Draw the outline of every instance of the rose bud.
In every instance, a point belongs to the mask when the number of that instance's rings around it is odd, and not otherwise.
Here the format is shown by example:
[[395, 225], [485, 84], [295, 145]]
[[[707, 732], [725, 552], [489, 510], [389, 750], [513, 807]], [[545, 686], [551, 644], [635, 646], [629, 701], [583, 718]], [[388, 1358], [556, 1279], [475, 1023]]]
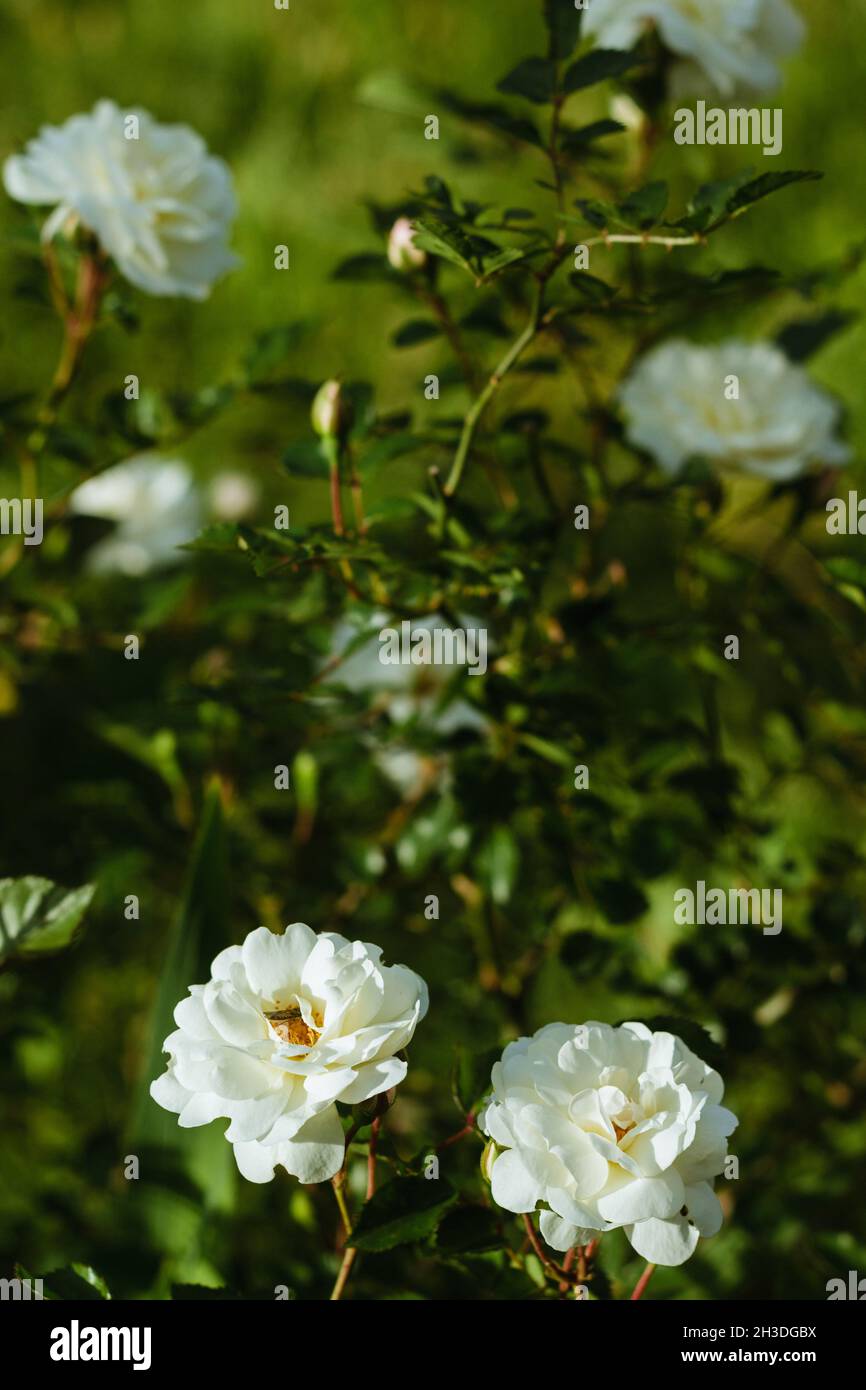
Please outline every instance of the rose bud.
[[387, 254], [388, 261], [395, 270], [405, 273], [425, 268], [428, 262], [428, 254], [414, 243], [415, 230], [412, 221], [407, 217], [400, 217], [394, 224], [389, 234]]

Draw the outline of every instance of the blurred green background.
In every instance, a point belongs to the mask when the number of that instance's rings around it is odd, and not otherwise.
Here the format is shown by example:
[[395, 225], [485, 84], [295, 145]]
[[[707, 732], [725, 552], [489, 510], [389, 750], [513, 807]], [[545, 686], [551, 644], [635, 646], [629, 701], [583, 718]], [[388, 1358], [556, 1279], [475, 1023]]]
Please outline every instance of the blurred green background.
[[[265, 1298], [282, 1282], [304, 1297], [326, 1296], [338, 1262], [330, 1197], [283, 1177], [264, 1189], [240, 1182], [218, 1127], [184, 1134], [142, 1094], [158, 1065], [153, 1006], [176, 1000], [226, 941], [295, 919], [376, 942], [430, 980], [434, 1007], [412, 1046], [410, 1074], [388, 1123], [395, 1160], [438, 1143], [463, 1122], [445, 1081], [457, 1051], [481, 1064], [509, 1037], [553, 1019], [689, 1017], [710, 1028], [740, 1121], [740, 1182], [726, 1186], [727, 1228], [683, 1269], [656, 1275], [654, 1297], [823, 1298], [826, 1279], [866, 1266], [866, 1235], [852, 1204], [866, 1154], [863, 974], [866, 732], [858, 608], [848, 628], [795, 591], [708, 544], [687, 574], [677, 564], [687, 525], [678, 510], [660, 531], [648, 505], [625, 506], [591, 558], [591, 580], [624, 557], [635, 586], [582, 607], [567, 587], [572, 545], [544, 538], [548, 610], [509, 610], [499, 629], [500, 651], [519, 653], [481, 693], [460, 687], [496, 728], [491, 740], [460, 729], [443, 741], [419, 718], [406, 736], [429, 776], [423, 794], [403, 799], [373, 755], [399, 741], [374, 690], [312, 688], [341, 606], [326, 576], [252, 578], [243, 556], [202, 554], [181, 570], [114, 585], [82, 573], [85, 532], [58, 529], [35, 564], [5, 582], [0, 673], [0, 765], [4, 770], [1, 872], [98, 885], [84, 935], [70, 952], [0, 973], [0, 1264], [43, 1272], [74, 1260], [94, 1266], [119, 1296], [164, 1295], [172, 1283], [222, 1285]], [[258, 333], [288, 324], [285, 389], [250, 390], [179, 443], [168, 428], [162, 451], [188, 460], [201, 480], [227, 469], [253, 475], [262, 490], [255, 521], [286, 501], [296, 525], [327, 517], [327, 487], [282, 472], [283, 449], [308, 435], [306, 384], [337, 374], [376, 381], [381, 410], [419, 406], [423, 376], [448, 359], [438, 344], [398, 351], [389, 340], [407, 312], [398, 288], [331, 279], [346, 256], [383, 248], [367, 202], [395, 208], [433, 172], [470, 197], [549, 211], [542, 159], [444, 116], [438, 144], [422, 139], [427, 99], [382, 73], [482, 100], [517, 59], [543, 49], [539, 7], [529, 1], [295, 0], [286, 14], [263, 0], [199, 0], [193, 5], [7, 0], [0, 12], [0, 156], [104, 96], [194, 126], [233, 169], [240, 207], [234, 243], [244, 262], [203, 305], [136, 297], [137, 332], [109, 323], [90, 346], [71, 415], [81, 444], [51, 461], [53, 494], [124, 455], [98, 427], [98, 405], [132, 372], [151, 391], [195, 393], [230, 376]], [[858, 29], [866, 14], [859, 0], [808, 13], [809, 42], [786, 69], [784, 167], [823, 169], [826, 180], [786, 191], [690, 258], [689, 269], [766, 264], [792, 275], [840, 260], [861, 238], [866, 215]], [[452, 1250], [392, 1253], [362, 1262], [357, 1297], [530, 1297], [532, 1283], [454, 1232]], [[2, 398], [43, 390], [60, 338], [31, 263], [7, 249], [0, 265]], [[785, 887], [787, 928], [780, 939], [673, 929], [669, 904], [674, 886], [739, 879]], [[809, 369], [843, 398], [855, 450], [866, 442], [863, 321], [833, 338]], [[796, 307], [785, 297], [721, 308], [694, 325], [697, 336], [774, 335]], [[741, 166], [740, 152], [666, 147], [652, 166], [683, 201], [695, 184]], [[519, 405], [546, 404], [566, 442], [584, 437], [581, 403], [567, 376], [523, 381]], [[273, 767], [305, 752], [319, 769], [312, 830], [273, 785]], [[367, 497], [372, 506], [421, 486], [425, 466], [412, 459], [375, 474]], [[712, 634], [742, 623], [756, 638], [736, 675], [712, 654]], [[618, 1292], [634, 1282], [641, 1265], [617, 1234], [606, 1241], [601, 1264]], [[448, 1150], [447, 1175], [478, 1201], [476, 1142]], [[35, 218], [2, 198], [0, 234], [13, 243]], [[558, 622], [574, 661], [564, 672], [536, 629]], [[499, 535], [514, 565], [539, 536], [528, 529]], [[834, 306], [862, 306], [862, 272], [838, 284]], [[862, 539], [849, 538], [846, 581], [863, 589]], [[592, 796], [572, 791], [570, 766], [592, 762]], [[476, 291], [448, 271], [443, 281], [466, 312]], [[141, 663], [121, 659], [125, 633], [145, 634]], [[585, 120], [607, 113], [607, 85], [586, 97]], [[18, 468], [7, 454], [0, 465], [0, 493], [11, 495]], [[273, 247], [290, 246], [291, 271], [273, 271]], [[423, 918], [426, 894], [440, 894], [441, 921]], [[140, 921], [122, 917], [128, 893], [141, 895]], [[137, 1183], [122, 1176], [129, 1153], [143, 1160]], [[466, 406], [460, 387], [441, 406], [447, 416]], [[706, 711], [722, 708], [724, 748]], [[621, 358], [595, 364], [612, 382]], [[808, 534], [826, 548], [820, 518]]]

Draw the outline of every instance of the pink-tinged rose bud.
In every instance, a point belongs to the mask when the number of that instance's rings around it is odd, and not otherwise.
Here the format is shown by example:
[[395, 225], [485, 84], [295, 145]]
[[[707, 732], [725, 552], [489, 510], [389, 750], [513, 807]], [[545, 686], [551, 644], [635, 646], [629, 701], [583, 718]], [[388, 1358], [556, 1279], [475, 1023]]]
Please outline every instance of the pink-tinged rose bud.
[[396, 271], [405, 272], [422, 269], [427, 265], [428, 259], [427, 253], [414, 244], [415, 231], [412, 221], [407, 217], [401, 217], [394, 224], [389, 235], [387, 255], [389, 262]]

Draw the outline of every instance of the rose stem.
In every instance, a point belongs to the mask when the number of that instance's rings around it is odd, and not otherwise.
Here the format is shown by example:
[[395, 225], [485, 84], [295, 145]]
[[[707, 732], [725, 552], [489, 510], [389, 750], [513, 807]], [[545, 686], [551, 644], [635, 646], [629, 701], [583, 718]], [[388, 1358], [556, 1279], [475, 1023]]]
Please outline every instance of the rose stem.
[[475, 1114], [470, 1111], [466, 1118], [464, 1125], [461, 1129], [447, 1138], [436, 1146], [436, 1151], [438, 1152], [460, 1141], [474, 1130]]
[[371, 1133], [368, 1150], [368, 1176], [366, 1196], [368, 1202], [374, 1194], [376, 1185], [376, 1155], [379, 1132], [381, 1124], [381, 1115], [377, 1114], [372, 1122]]
[[[329, 1301], [335, 1301], [341, 1298], [350, 1274], [357, 1252], [355, 1247], [347, 1246], [344, 1251], [343, 1258]], [[343, 1190], [343, 1186], [345, 1179], [345, 1163], [343, 1168], [332, 1180], [332, 1185], [344, 1228], [346, 1241], [351, 1240], [351, 1223]]]
[[636, 1301], [640, 1299], [656, 1268], [656, 1264], [648, 1263], [639, 1280], [631, 1296], [630, 1301]]

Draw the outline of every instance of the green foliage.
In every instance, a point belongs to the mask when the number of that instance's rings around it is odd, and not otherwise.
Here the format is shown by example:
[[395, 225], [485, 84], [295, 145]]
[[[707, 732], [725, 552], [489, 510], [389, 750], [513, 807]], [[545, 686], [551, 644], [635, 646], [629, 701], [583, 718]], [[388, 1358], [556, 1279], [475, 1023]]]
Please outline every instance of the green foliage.
[[93, 897], [95, 886], [91, 884], [74, 890], [64, 889], [44, 878], [29, 876], [18, 879], [0, 879], [0, 962], [16, 955], [24, 956], [58, 950], [69, 945]]
[[[221, 1123], [187, 1131], [148, 1097], [176, 1005], [226, 944], [294, 920], [377, 944], [428, 980], [432, 1004], [409, 1049], [409, 1072], [375, 1134], [369, 1109], [341, 1115], [353, 1137], [344, 1186], [356, 1258], [344, 1298], [558, 1299], [560, 1282], [529, 1248], [522, 1220], [496, 1207], [480, 1165], [485, 1142], [476, 1125], [502, 1047], [552, 1021], [635, 1019], [678, 1034], [725, 1078], [741, 1177], [721, 1183], [727, 1224], [685, 1267], [656, 1273], [649, 1296], [673, 1299], [822, 1299], [827, 1278], [866, 1264], [866, 1238], [854, 1202], [865, 1152], [864, 1064], [866, 573], [860, 536], [827, 536], [825, 502], [863, 483], [859, 464], [768, 485], [695, 459], [674, 481], [626, 434], [619, 386], [643, 352], [672, 338], [773, 341], [847, 403], [843, 432], [862, 454], [862, 192], [851, 178], [862, 136], [856, 119], [827, 136], [815, 113], [860, 81], [846, 21], [830, 6], [785, 94], [787, 172], [742, 168], [742, 151], [671, 148], [666, 55], [649, 35], [632, 53], [591, 49], [569, 0], [503, 0], [493, 27], [486, 7], [386, 0], [274, 32], [274, 12], [212, 0], [207, 11], [92, 1], [34, 27], [13, 10], [4, 22], [4, 59], [19, 99], [0, 119], [5, 154], [39, 128], [121, 88], [164, 119], [189, 121], [229, 163], [238, 186], [241, 269], [202, 304], [149, 298], [114, 277], [73, 385], [52, 416], [46, 393], [60, 345], [34, 216], [3, 203], [2, 497], [16, 496], [32, 464], [47, 510], [42, 547], [0, 536], [0, 756], [8, 788], [0, 895], [2, 1089], [0, 1255], [42, 1271], [49, 1298], [172, 1298], [329, 1297], [345, 1253], [329, 1186], [240, 1180]], [[69, 509], [75, 486], [143, 448], [188, 460], [202, 500], [202, 523], [166, 568], [100, 575], [89, 561], [114, 524]], [[379, 629], [434, 615], [490, 634], [487, 673], [407, 671], [407, 686], [391, 685], [376, 656]], [[696, 882], [783, 888], [784, 931], [676, 924], [672, 893]], [[612, 1232], [591, 1262], [591, 1298], [627, 1298], [643, 1262]], [[354, 419], [340, 450], [312, 435], [310, 404], [327, 379], [339, 379]], [[388, 231], [407, 216], [427, 265], [401, 274], [386, 259]], [[223, 514], [207, 500], [224, 470], [256, 483], [251, 507]], [[608, 114], [615, 93], [638, 103], [640, 129]], [[73, 283], [81, 244], [61, 237], [64, 275]], [[292, 271], [273, 271], [273, 245], [291, 243]], [[742, 636], [739, 662], [721, 656], [729, 632]], [[440, 115], [440, 140], [422, 140], [429, 112]], [[141, 376], [139, 399], [123, 397], [126, 371]], [[142, 637], [139, 660], [124, 660], [127, 633]], [[63, 54], [87, 50], [87, 79]], [[365, 1201], [372, 1147], [378, 1190]]]
[[351, 1235], [351, 1243], [357, 1250], [374, 1252], [387, 1251], [399, 1245], [423, 1240], [434, 1232], [443, 1215], [456, 1199], [457, 1193], [446, 1180], [427, 1181], [423, 1178], [404, 1177], [392, 1180], [379, 1189], [365, 1205]]

